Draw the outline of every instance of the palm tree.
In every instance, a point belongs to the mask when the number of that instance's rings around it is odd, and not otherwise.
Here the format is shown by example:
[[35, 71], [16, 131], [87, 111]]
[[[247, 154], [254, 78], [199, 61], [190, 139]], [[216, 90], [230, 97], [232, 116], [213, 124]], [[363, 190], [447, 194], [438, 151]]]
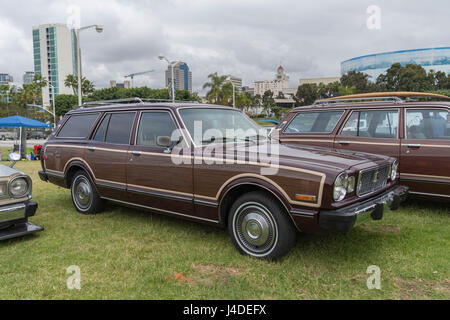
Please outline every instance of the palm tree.
[[72, 88], [75, 96], [77, 93], [78, 81], [77, 77], [74, 76], [76, 75], [70, 74], [66, 77], [64, 84], [67, 87]]
[[[77, 95], [78, 85], [78, 78], [74, 75], [72, 74], [68, 74], [66, 78], [64, 84], [67, 87], [72, 88], [74, 95]], [[94, 85], [91, 81], [86, 79], [87, 78], [82, 77], [81, 81], [82, 87], [82, 93], [83, 95], [87, 95], [93, 92], [94, 92]]]
[[206, 98], [209, 103], [222, 104], [223, 100], [222, 88], [226, 82], [227, 76], [219, 76], [216, 71], [215, 73], [209, 74], [208, 77], [210, 80], [210, 82], [206, 82], [203, 86], [203, 89], [208, 88], [210, 88], [206, 95]]

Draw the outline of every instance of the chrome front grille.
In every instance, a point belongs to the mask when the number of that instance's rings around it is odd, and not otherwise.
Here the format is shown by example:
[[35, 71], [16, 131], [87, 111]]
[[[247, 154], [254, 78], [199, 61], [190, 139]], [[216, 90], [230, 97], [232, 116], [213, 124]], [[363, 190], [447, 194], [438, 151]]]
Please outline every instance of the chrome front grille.
[[362, 170], [359, 174], [357, 186], [357, 196], [363, 196], [375, 192], [385, 187], [390, 171], [390, 165], [385, 166], [366, 170]]

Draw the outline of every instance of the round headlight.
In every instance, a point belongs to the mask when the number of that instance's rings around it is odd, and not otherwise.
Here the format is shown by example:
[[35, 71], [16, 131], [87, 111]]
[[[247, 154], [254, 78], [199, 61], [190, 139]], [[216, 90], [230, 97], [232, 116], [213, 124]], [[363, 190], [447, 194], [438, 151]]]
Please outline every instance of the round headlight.
[[347, 193], [348, 183], [348, 177], [347, 173], [344, 172], [339, 175], [336, 179], [334, 184], [333, 193], [333, 199], [336, 201], [340, 201], [344, 199]]
[[24, 196], [28, 193], [29, 189], [29, 184], [27, 180], [27, 179], [21, 177], [15, 179], [10, 182], [9, 187], [9, 192], [12, 197], [19, 198]]
[[399, 161], [395, 160], [391, 167], [391, 171], [390, 178], [393, 182], [396, 178], [398, 169], [398, 162]]

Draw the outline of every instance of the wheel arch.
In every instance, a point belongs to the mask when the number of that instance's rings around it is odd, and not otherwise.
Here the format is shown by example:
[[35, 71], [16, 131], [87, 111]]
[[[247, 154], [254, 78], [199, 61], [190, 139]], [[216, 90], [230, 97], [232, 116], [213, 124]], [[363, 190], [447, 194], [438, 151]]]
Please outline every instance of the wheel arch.
[[225, 226], [227, 225], [229, 210], [236, 199], [243, 194], [254, 191], [261, 191], [272, 197], [282, 205], [286, 213], [291, 219], [294, 224], [295, 223], [290, 213], [291, 206], [288, 200], [284, 196], [276, 187], [261, 179], [254, 179], [250, 180], [247, 178], [232, 181], [223, 189], [219, 198], [219, 222]]
[[86, 172], [93, 183], [95, 188], [97, 189], [97, 187], [95, 181], [94, 176], [90, 169], [86, 164], [79, 160], [74, 160], [70, 162], [66, 165], [66, 167], [64, 176], [65, 178], [65, 183], [68, 189], [69, 188], [72, 181], [72, 179], [74, 175], [77, 171], [82, 170]]

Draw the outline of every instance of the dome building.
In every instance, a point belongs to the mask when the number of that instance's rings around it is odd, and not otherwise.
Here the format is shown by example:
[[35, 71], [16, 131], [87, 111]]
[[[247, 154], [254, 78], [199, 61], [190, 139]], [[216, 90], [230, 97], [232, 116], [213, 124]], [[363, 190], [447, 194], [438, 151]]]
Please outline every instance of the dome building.
[[450, 47], [440, 47], [436, 48], [430, 48], [407, 50], [379, 53], [357, 57], [341, 62], [341, 76], [351, 71], [363, 72], [369, 75], [371, 81], [375, 81], [380, 74], [385, 73], [388, 68], [395, 63], [399, 63], [403, 66], [410, 64], [417, 64], [422, 66], [427, 71], [432, 69], [435, 71], [441, 71], [446, 73], [450, 73]]

